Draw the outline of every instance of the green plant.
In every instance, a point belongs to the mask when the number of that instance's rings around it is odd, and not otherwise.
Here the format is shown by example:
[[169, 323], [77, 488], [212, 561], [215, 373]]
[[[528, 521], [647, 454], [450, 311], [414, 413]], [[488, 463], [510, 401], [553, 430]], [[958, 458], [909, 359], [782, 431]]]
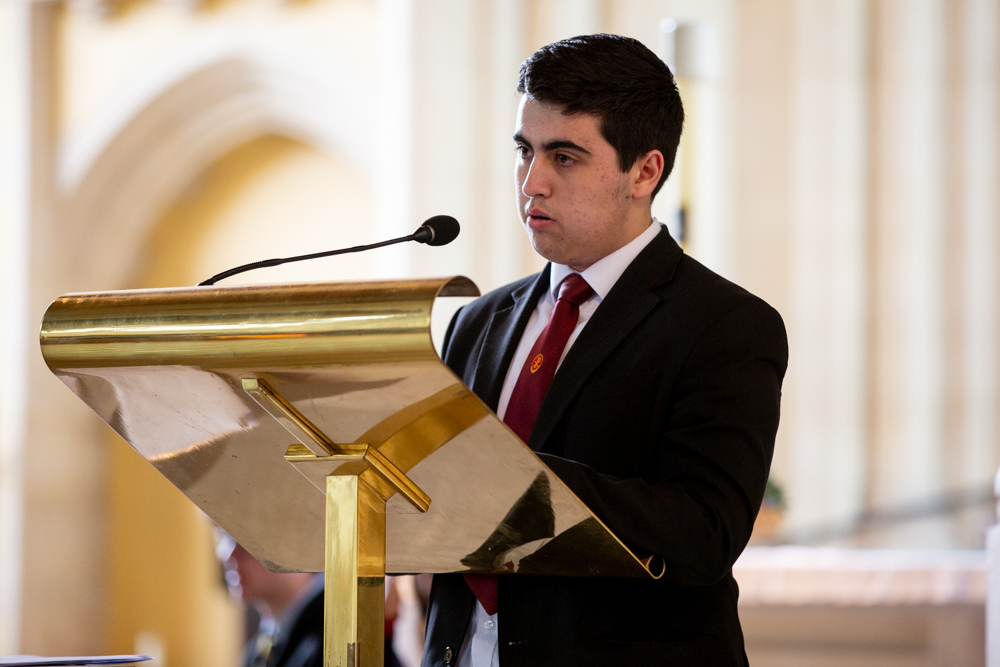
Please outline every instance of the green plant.
[[769, 478], [766, 485], [763, 501], [763, 504], [775, 509], [783, 510], [787, 508], [784, 491], [781, 486], [771, 478]]

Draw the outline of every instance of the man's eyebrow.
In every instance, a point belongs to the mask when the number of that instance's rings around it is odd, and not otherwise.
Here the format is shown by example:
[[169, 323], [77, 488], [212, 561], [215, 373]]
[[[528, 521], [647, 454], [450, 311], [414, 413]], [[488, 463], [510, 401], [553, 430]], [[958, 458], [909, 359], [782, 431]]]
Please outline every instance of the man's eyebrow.
[[545, 152], [562, 149], [567, 149], [576, 151], [588, 155], [592, 154], [588, 150], [569, 140], [555, 140], [544, 144]]
[[[567, 149], [576, 151], [587, 155], [591, 155], [590, 151], [571, 141], [567, 140], [555, 140], [544, 144], [543, 148], [546, 152], [561, 149]], [[517, 143], [523, 144], [529, 147], [533, 148], [532, 144], [521, 133], [517, 133], [513, 136], [513, 140]]]

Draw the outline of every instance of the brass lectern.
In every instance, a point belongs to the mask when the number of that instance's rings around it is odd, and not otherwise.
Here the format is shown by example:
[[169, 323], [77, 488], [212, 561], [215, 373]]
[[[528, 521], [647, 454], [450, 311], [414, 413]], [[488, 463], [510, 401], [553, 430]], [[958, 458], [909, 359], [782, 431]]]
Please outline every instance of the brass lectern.
[[402, 281], [187, 288], [64, 295], [51, 304], [42, 323], [41, 348], [49, 368], [152, 465], [272, 571], [325, 571], [325, 666], [381, 667], [383, 659], [385, 573], [476, 572], [578, 576], [656, 577], [648, 559], [633, 555], [544, 464], [443, 364], [433, 348], [430, 332], [431, 308], [437, 296], [478, 296], [478, 287], [464, 277]]

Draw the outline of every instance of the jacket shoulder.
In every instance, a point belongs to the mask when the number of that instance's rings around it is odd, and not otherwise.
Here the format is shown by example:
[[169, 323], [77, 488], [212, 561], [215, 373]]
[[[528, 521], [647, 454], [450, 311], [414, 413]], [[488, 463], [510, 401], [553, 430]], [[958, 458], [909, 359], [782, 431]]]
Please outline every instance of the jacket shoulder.
[[674, 282], [681, 297], [692, 306], [710, 316], [718, 317], [735, 310], [777, 321], [783, 327], [782, 319], [778, 311], [763, 299], [737, 284], [727, 279], [685, 254], [678, 264], [674, 278]]
[[704, 343], [717, 343], [727, 341], [736, 347], [746, 347], [766, 352], [766, 356], [774, 359], [783, 376], [788, 356], [788, 344], [786, 328], [779, 312], [763, 299], [706, 267], [686, 254], [678, 265], [671, 293], [662, 295], [674, 304], [673, 315], [685, 323], [689, 330], [696, 333], [694, 339]]

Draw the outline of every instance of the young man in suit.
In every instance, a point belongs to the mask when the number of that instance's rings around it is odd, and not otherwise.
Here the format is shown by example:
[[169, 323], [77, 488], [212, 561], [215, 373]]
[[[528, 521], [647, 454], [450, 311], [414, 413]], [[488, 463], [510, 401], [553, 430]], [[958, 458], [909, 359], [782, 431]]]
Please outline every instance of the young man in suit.
[[780, 388], [788, 359], [782, 318], [764, 302], [687, 257], [650, 213], [650, 204], [672, 168], [683, 121], [681, 102], [670, 70], [640, 42], [619, 36], [593, 34], [545, 46], [522, 63], [518, 85], [521, 98], [515, 134], [517, 207], [535, 251], [550, 261], [542, 272], [496, 290], [462, 309], [451, 323], [442, 354], [447, 362], [635, 554], [654, 554], [664, 573], [658, 580], [505, 576], [436, 575], [431, 594], [424, 665], [474, 667], [538, 665], [746, 665], [732, 565], [747, 543], [766, 485], [778, 421]]

